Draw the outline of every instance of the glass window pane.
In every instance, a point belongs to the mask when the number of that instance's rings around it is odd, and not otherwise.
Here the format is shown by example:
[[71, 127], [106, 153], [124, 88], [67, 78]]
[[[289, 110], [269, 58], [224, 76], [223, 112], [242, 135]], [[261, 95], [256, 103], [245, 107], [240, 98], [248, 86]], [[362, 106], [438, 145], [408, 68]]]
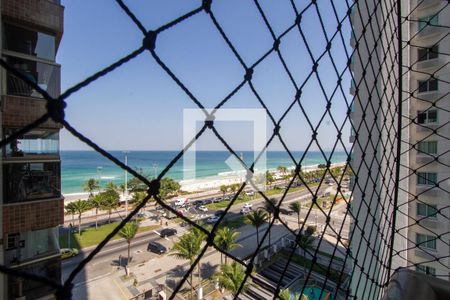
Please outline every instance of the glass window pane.
[[[8, 157], [22, 157], [30, 155], [55, 155], [59, 153], [59, 134], [58, 132], [42, 129], [34, 129], [29, 132], [22, 135], [18, 138], [9, 144], [4, 148], [4, 155]], [[13, 129], [5, 129], [5, 138], [16, 131]]]
[[[12, 57], [7, 57], [7, 61], [23, 75], [35, 83], [42, 89], [48, 92], [53, 97], [58, 97], [60, 92], [60, 71], [58, 66]], [[41, 94], [25, 82], [13, 74], [8, 72], [7, 75], [7, 93], [11, 95], [42, 98]]]
[[418, 61], [422, 61], [427, 60], [427, 58], [428, 52], [426, 48], [419, 48], [418, 51]]
[[417, 203], [417, 215], [420, 216], [426, 216], [426, 205], [422, 203]]
[[429, 110], [428, 113], [428, 123], [433, 123], [437, 122], [437, 110]]
[[51, 35], [26, 29], [9, 24], [5, 24], [4, 28], [3, 41], [5, 49], [50, 60], [55, 60], [55, 46], [56, 44], [55, 37]]
[[433, 47], [429, 50], [428, 57], [429, 59], [433, 59], [438, 57], [439, 50], [437, 45]]
[[418, 92], [426, 92], [427, 90], [427, 82], [425, 81], [418, 81]]
[[438, 80], [434, 79], [430, 79], [428, 82], [428, 90], [430, 91], [434, 91], [438, 90]]
[[420, 112], [418, 112], [417, 117], [417, 122], [420, 124], [424, 124], [425, 122], [426, 117], [426, 113]]

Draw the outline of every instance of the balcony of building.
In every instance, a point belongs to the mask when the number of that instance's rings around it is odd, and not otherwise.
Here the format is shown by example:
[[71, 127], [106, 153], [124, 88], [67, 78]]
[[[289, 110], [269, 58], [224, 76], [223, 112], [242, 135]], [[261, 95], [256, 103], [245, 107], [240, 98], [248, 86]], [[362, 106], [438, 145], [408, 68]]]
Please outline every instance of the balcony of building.
[[2, 21], [18, 24], [32, 28], [40, 29], [44, 31], [53, 33], [56, 37], [57, 45], [59, 45], [64, 29], [64, 7], [61, 5], [59, 0], [42, 0], [38, 1], [28, 0], [3, 0], [1, 4], [2, 17]]

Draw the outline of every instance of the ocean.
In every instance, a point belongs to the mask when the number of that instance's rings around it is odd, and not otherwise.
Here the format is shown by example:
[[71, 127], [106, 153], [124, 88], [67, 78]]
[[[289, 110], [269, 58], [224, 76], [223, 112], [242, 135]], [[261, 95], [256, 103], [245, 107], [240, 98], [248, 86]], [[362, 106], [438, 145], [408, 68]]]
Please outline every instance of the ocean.
[[[110, 161], [94, 151], [61, 151], [62, 194], [66, 194], [79, 193], [83, 192], [83, 183], [90, 178], [96, 178], [103, 187], [110, 181], [118, 185], [124, 183], [125, 172]], [[131, 151], [127, 153], [128, 159], [128, 166], [150, 176], [158, 175], [162, 170], [178, 152], [174, 151]], [[231, 171], [231, 170], [225, 162], [230, 155], [227, 151], [196, 151], [196, 178], [204, 178], [214, 176], [219, 176]], [[287, 167], [295, 166], [286, 152], [276, 151], [267, 152], [266, 162], [268, 170], [275, 169], [280, 165]], [[325, 161], [321, 152], [308, 152], [302, 164], [304, 166], [310, 166], [324, 163]], [[176, 180], [183, 180], [183, 158], [181, 158], [166, 175]], [[345, 162], [347, 158], [344, 152], [335, 152], [331, 159], [332, 163], [336, 163]], [[248, 166], [253, 160], [253, 152], [247, 151], [237, 152]], [[122, 151], [110, 151], [110, 153], [123, 162], [125, 161], [125, 153]], [[291, 152], [297, 161], [304, 153], [300, 151]], [[326, 152], [327, 157], [330, 155]], [[128, 178], [132, 177], [128, 174]]]

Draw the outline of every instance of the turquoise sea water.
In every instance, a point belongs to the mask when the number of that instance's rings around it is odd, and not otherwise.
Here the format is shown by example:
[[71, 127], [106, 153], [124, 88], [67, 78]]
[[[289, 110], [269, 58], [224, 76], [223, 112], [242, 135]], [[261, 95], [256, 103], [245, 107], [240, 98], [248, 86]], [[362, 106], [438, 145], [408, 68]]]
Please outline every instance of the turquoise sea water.
[[[110, 181], [116, 184], [123, 184], [125, 172], [110, 161], [94, 151], [61, 151], [62, 185], [62, 192], [65, 194], [83, 192], [82, 186], [85, 181], [90, 178], [97, 178], [103, 186]], [[174, 151], [132, 151], [128, 153], [128, 164], [131, 168], [138, 169], [149, 175], [159, 174], [178, 153]], [[219, 175], [231, 171], [225, 162], [230, 155], [227, 151], [196, 151], [196, 178], [202, 178]], [[280, 165], [288, 167], [295, 165], [292, 160], [286, 152], [271, 151], [267, 153], [267, 169], [274, 169]], [[325, 162], [324, 156], [319, 152], [308, 152], [303, 161], [302, 166], [308, 166], [320, 164]], [[182, 180], [183, 174], [183, 159], [181, 158], [166, 175], [176, 180]], [[331, 160], [333, 163], [344, 162], [347, 158], [344, 152], [335, 152]], [[238, 154], [243, 158], [247, 165], [250, 165], [253, 159], [253, 152], [243, 151]], [[110, 151], [110, 153], [123, 162], [125, 161], [125, 154], [121, 151]], [[303, 151], [291, 152], [297, 161], [304, 155]], [[330, 154], [325, 152], [327, 159]]]

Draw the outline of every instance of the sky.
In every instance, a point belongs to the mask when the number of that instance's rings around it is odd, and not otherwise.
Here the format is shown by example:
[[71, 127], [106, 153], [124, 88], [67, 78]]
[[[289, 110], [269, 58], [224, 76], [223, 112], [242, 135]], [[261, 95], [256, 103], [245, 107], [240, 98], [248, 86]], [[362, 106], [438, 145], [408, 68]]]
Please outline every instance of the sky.
[[[67, 98], [66, 119], [72, 126], [107, 150], [179, 150], [183, 145], [183, 110], [197, 107], [146, 51], [131, 61]], [[120, 59], [141, 46], [143, 37], [141, 32], [114, 0], [64, 0], [64, 35], [58, 50], [57, 62], [61, 64], [62, 92], [99, 70]], [[205, 12], [200, 13], [159, 34], [156, 41], [156, 53], [206, 108], [213, 107], [222, 100], [241, 82], [245, 72]], [[214, 0], [211, 11], [247, 65], [251, 65], [272, 47], [273, 40], [253, 1], [235, 0]], [[256, 90], [277, 121], [294, 99], [295, 91], [276, 53], [272, 52], [268, 57], [255, 67], [252, 80]], [[174, 0], [169, 1], [125, 0], [126, 4], [148, 30], [152, 30], [198, 7], [202, 1]], [[298, 29], [294, 28], [281, 39], [280, 50], [297, 84], [302, 84], [312, 68], [312, 60]], [[304, 150], [310, 142], [312, 131], [305, 116], [296, 103], [282, 122], [280, 132], [287, 146], [293, 150]], [[311, 123], [316, 126], [325, 111], [326, 99], [316, 77], [312, 76], [303, 87], [300, 100]], [[277, 37], [294, 23], [296, 17], [289, 0], [259, 1]], [[252, 150], [253, 132], [252, 122], [216, 122], [217, 129], [232, 146], [240, 150]], [[326, 42], [316, 9], [312, 7], [303, 14], [301, 25], [305, 39], [315, 59], [325, 50]], [[342, 82], [343, 94], [339, 89], [332, 98], [331, 112], [338, 127], [342, 127], [347, 109], [344, 98], [351, 102], [349, 91], [350, 77], [347, 69]], [[349, 53], [350, 25], [347, 18], [343, 25], [344, 44], [339, 36], [333, 40], [330, 53], [339, 72], [345, 69], [347, 61], [344, 46]], [[317, 66], [320, 80], [328, 97], [332, 96], [338, 78], [328, 55], [324, 55]], [[222, 108], [262, 109], [247, 83]], [[326, 150], [333, 148], [338, 132], [327, 115], [318, 131], [318, 143]], [[332, 37], [338, 24], [332, 11], [331, 0], [321, 0], [317, 5], [328, 36]], [[61, 150], [89, 150], [89, 148], [63, 129], [61, 135]], [[197, 150], [225, 150], [223, 146], [211, 132], [207, 132], [197, 143]], [[343, 19], [347, 11], [346, 1], [334, 1], [339, 18]], [[350, 132], [349, 119], [342, 130], [344, 145], [349, 150], [348, 136]], [[269, 150], [282, 150], [282, 144], [276, 138]], [[296, 1], [297, 8], [300, 12], [309, 1]], [[265, 132], [269, 137], [274, 125], [268, 121]], [[315, 143], [310, 149], [317, 150]], [[198, 121], [197, 129], [203, 125]]]

